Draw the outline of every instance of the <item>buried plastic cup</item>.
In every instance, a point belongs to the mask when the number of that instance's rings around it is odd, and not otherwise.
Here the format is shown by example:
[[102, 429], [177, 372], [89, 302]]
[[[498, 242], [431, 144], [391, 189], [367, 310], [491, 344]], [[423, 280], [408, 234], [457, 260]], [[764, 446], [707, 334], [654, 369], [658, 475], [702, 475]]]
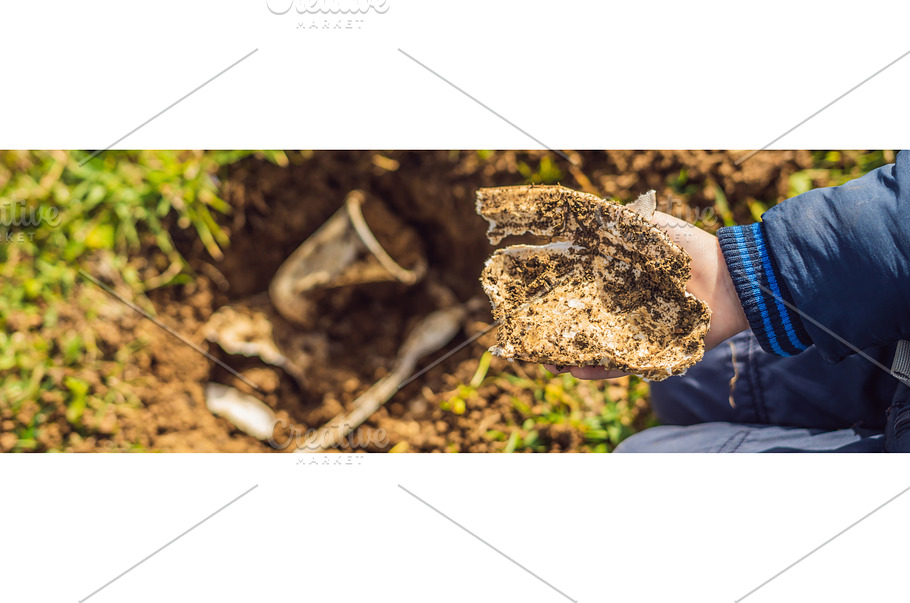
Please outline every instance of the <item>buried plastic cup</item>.
[[[314, 297], [320, 291], [369, 283], [395, 281], [408, 285], [418, 282], [425, 274], [427, 265], [417, 234], [374, 198], [368, 200], [361, 190], [349, 192], [343, 206], [318, 230], [301, 244], [281, 266], [270, 283], [269, 293], [274, 306], [286, 319], [302, 326], [309, 326], [314, 316]], [[391, 253], [386, 249], [393, 240], [398, 251]], [[377, 238], [375, 232], [381, 232], [387, 236]], [[385, 238], [385, 248], [379, 238]]]

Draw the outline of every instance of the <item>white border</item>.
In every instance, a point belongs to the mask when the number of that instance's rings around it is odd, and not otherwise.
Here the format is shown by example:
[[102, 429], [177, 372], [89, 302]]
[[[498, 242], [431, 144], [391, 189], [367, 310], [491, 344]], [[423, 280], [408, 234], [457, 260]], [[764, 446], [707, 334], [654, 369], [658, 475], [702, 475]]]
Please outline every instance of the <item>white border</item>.
[[[779, 0], [743, 6], [717, 0], [686, 2], [590, 2], [454, 0], [433, 3], [420, 0], [385, 0], [386, 12], [338, 16], [338, 22], [357, 16], [360, 29], [313, 31], [296, 26], [325, 15], [272, 14], [264, 0], [122, 2], [49, 0], [4, 4], [0, 10], [0, 51], [5, 58], [0, 106], [0, 148], [104, 148], [256, 48], [257, 53], [122, 142], [117, 148], [541, 148], [537, 143], [400, 53], [402, 49], [551, 148], [760, 148], [910, 49], [906, 33], [910, 4], [893, 0], [867, 5]], [[894, 148], [905, 143], [910, 119], [903, 100], [910, 97], [910, 58], [905, 58], [775, 144], [773, 148]]]
[[[94, 602], [301, 600], [342, 601], [566, 601], [557, 592], [399, 488], [400, 484], [576, 600], [732, 602], [908, 486], [905, 457], [876, 455], [789, 456], [593, 455], [367, 455], [347, 466], [297, 464], [301, 459], [334, 462], [343, 455], [39, 455], [0, 459], [4, 481], [0, 592], [5, 601], [78, 601], [250, 488], [256, 488], [88, 600]], [[903, 550], [910, 533], [905, 517], [910, 507], [910, 496], [899, 498], [749, 598], [747, 602], [889, 600], [906, 589]]]

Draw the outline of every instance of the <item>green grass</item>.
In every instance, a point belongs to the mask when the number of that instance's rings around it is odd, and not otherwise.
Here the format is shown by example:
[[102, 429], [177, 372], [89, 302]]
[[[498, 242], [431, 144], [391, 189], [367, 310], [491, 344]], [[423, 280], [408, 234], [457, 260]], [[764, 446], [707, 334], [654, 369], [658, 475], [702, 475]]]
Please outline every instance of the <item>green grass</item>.
[[502, 371], [490, 371], [492, 354], [486, 351], [479, 360], [477, 369], [469, 382], [458, 386], [441, 403], [441, 408], [456, 415], [464, 414], [471, 399], [494, 391], [509, 396], [511, 408], [504, 418], [507, 429], [488, 429], [485, 436], [488, 440], [504, 443], [503, 452], [543, 452], [549, 450], [549, 443], [542, 433], [552, 426], [567, 427], [581, 434], [588, 449], [597, 452], [610, 452], [624, 439], [644, 427], [654, 424], [654, 419], [639, 402], [647, 395], [647, 387], [638, 377], [631, 377], [622, 385], [604, 381], [581, 381], [568, 374], [553, 375], [540, 366], [529, 366], [516, 369], [514, 364]]
[[[57, 324], [63, 312], [74, 300], [78, 270], [88, 259], [102, 257], [120, 274], [142, 304], [146, 292], [157, 287], [186, 282], [194, 278], [172, 240], [169, 225], [194, 232], [213, 258], [219, 258], [229, 239], [217, 223], [216, 215], [229, 213], [232, 208], [219, 197], [216, 176], [220, 169], [251, 154], [247, 151], [110, 151], [83, 163], [88, 153], [60, 151], [0, 151], [0, 215], [6, 216], [0, 227], [0, 272], [4, 280], [0, 292], [0, 412], [7, 427], [12, 420], [14, 429], [0, 431], [15, 434], [14, 450], [41, 449], [39, 431], [62, 414], [80, 437], [92, 435], [111, 403], [137, 407], [139, 402], [122, 381], [131, 346], [117, 352], [113, 360], [105, 362], [90, 324], [98, 318], [93, 306], [97, 297], [75, 299], [87, 319]], [[39, 217], [38, 223], [16, 226], [10, 218], [23, 215]], [[277, 163], [287, 162], [282, 152], [259, 154]], [[97, 371], [101, 382], [92, 384], [87, 372]], [[142, 265], [135, 261], [139, 250], [143, 250]], [[142, 341], [131, 344], [133, 350], [144, 345]]]
[[552, 159], [547, 154], [539, 160], [536, 170], [527, 163], [521, 160], [518, 164], [518, 171], [524, 179], [526, 184], [558, 184], [564, 177], [563, 173]]

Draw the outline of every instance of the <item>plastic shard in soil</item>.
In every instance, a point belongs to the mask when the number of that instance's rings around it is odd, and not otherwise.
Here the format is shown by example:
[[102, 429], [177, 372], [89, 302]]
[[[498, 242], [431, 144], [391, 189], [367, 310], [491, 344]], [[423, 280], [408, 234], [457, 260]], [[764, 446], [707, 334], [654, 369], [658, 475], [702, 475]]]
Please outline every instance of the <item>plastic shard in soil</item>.
[[[339, 288], [384, 281], [396, 281], [409, 286], [423, 279], [427, 266], [418, 234], [386, 208], [379, 199], [367, 199], [365, 193], [356, 189], [348, 194], [342, 207], [295, 251], [280, 267], [270, 283], [269, 292], [272, 303], [284, 318], [301, 327], [310, 327], [316, 310], [312, 298], [319, 293]], [[387, 247], [387, 243], [398, 243], [398, 253], [393, 252]]]
[[480, 280], [493, 306], [494, 319], [499, 322], [498, 341], [492, 352], [507, 358], [555, 365], [596, 366], [625, 371], [656, 381], [683, 372], [702, 358], [710, 317], [708, 305], [684, 290], [690, 271], [691, 257], [650, 221], [656, 204], [653, 190], [626, 206], [560, 186], [531, 185], [480, 189], [477, 193], [477, 212], [490, 223], [488, 238], [495, 245], [508, 236], [530, 234], [551, 239], [546, 245], [514, 245], [497, 250], [487, 261]]

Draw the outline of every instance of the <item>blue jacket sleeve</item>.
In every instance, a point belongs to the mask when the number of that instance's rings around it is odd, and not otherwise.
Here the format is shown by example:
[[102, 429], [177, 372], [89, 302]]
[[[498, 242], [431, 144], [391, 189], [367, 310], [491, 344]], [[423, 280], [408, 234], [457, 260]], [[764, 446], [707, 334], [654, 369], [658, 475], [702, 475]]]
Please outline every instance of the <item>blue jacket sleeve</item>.
[[860, 349], [910, 338], [910, 152], [901, 151], [894, 164], [886, 165], [842, 186], [812, 190], [766, 211], [759, 224], [721, 228], [717, 235], [730, 273], [754, 333], [765, 350], [780, 355], [793, 355], [814, 343], [827, 361], [835, 362]]

